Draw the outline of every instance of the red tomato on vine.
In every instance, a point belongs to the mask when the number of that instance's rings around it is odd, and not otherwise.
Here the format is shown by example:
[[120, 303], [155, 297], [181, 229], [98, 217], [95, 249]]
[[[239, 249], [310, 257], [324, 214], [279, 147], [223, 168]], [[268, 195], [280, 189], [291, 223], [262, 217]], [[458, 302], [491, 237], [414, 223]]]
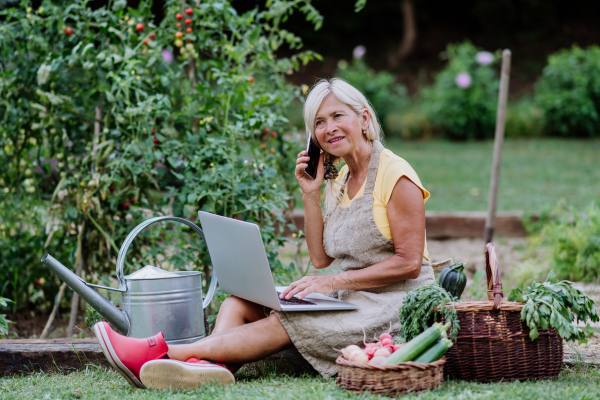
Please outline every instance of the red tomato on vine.
[[185, 11], [186, 14], [188, 15], [192, 15], [193, 13], [193, 9], [191, 8], [187, 8]]
[[180, 13], [178, 13], [177, 12], [176, 17], [177, 20], [181, 20], [183, 17], [184, 16]]
[[144, 29], [144, 24], [140, 23], [139, 22], [136, 26], [136, 30], [139, 32], [143, 31]]
[[70, 27], [66, 27], [64, 30], [64, 31], [67, 36], [71, 36], [74, 32], [74, 30]]
[[192, 19], [188, 18], [184, 21], [186, 25], [191, 25], [192, 23]]
[[155, 40], [156, 36], [155, 32], [152, 32], [150, 35], [150, 39], [153, 40]]

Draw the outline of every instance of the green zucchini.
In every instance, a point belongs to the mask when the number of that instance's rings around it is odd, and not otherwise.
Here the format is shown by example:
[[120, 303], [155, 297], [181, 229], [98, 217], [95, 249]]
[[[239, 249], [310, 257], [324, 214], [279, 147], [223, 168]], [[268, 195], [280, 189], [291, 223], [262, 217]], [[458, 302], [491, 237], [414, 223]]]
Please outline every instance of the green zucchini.
[[443, 326], [441, 323], [434, 323], [433, 326], [427, 329], [423, 332], [404, 345], [399, 349], [390, 355], [381, 365], [394, 365], [408, 361], [412, 361], [429, 348], [435, 341], [439, 339], [443, 332], [445, 333], [450, 326], [450, 322]]
[[467, 281], [466, 275], [463, 273], [464, 267], [464, 262], [458, 262], [447, 267], [443, 269], [439, 277], [438, 281], [439, 285], [447, 291], [451, 296], [459, 299], [463, 292], [465, 288]]
[[427, 350], [417, 357], [414, 361], [418, 363], [430, 363], [438, 360], [447, 352], [448, 348], [452, 346], [452, 342], [447, 339], [441, 339], [428, 348]]

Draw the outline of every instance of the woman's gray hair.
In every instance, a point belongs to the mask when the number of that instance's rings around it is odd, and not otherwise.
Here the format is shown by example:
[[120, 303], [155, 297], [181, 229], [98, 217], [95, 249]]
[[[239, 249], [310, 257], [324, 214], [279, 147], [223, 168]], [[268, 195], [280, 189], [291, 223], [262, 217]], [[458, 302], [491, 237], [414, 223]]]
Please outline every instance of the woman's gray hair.
[[[308, 94], [304, 107], [304, 119], [306, 132], [308, 136], [312, 138], [315, 144], [319, 144], [315, 134], [315, 121], [317, 112], [325, 98], [330, 94], [334, 96], [339, 100], [347, 105], [359, 116], [366, 110], [370, 117], [368, 126], [364, 133], [366, 139], [370, 142], [377, 140], [381, 140], [382, 131], [375, 112], [367, 99], [360, 91], [344, 80], [340, 78], [334, 78], [329, 80], [321, 79], [313, 86]], [[343, 185], [333, 179], [328, 179], [325, 191], [325, 197], [324, 202], [327, 209], [337, 204], [341, 197]], [[340, 162], [341, 158], [335, 158], [326, 152], [325, 157], [334, 163]], [[333, 187], [336, 183], [338, 187]]]

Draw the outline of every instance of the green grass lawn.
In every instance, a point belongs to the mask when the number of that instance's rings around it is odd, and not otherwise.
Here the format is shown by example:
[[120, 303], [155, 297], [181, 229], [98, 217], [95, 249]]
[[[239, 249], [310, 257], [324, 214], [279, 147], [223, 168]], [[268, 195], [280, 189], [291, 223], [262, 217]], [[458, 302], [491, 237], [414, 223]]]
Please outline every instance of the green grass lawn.
[[[537, 139], [525, 140], [509, 139], [504, 141], [499, 193], [498, 210], [505, 211], [522, 210], [528, 212], [536, 212], [542, 207], [556, 204], [560, 198], [565, 197], [568, 203], [581, 209], [592, 201], [600, 199], [600, 140], [577, 140]], [[493, 142], [465, 142], [431, 141], [411, 142], [388, 139], [386, 146], [409, 162], [417, 172], [425, 188], [433, 195], [426, 205], [426, 211], [486, 211], [493, 152]]]
[[[273, 373], [239, 379], [236, 384], [225, 388], [211, 385], [192, 390], [169, 391], [147, 390], [140, 390], [130, 387], [121, 376], [115, 372], [95, 367], [90, 367], [85, 371], [80, 371], [67, 374], [37, 374], [12, 378], [0, 378], [0, 399], [71, 399], [76, 398], [99, 399], [155, 399], [159, 400], [174, 399], [272, 399], [280, 400], [325, 399], [382, 399], [375, 395], [347, 393], [336, 387], [334, 379], [326, 380], [321, 378], [278, 376]], [[486, 384], [470, 383], [459, 381], [445, 382], [441, 388], [417, 396], [411, 395], [403, 398], [436, 399], [542, 399], [546, 400], [559, 399], [600, 399], [600, 372], [596, 369], [577, 368], [565, 370], [556, 380]]]

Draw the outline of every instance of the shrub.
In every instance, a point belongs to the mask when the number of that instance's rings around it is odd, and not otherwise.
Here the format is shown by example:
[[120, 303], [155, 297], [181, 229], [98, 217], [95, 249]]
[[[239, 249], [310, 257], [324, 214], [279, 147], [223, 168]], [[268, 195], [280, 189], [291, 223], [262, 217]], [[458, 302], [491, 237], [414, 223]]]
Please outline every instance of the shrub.
[[349, 64], [345, 61], [341, 61], [338, 65], [337, 76], [347, 81], [363, 93], [370, 102], [374, 109], [384, 130], [388, 134], [397, 134], [401, 132], [397, 129], [398, 124], [396, 122], [397, 116], [403, 112], [408, 103], [406, 88], [402, 85], [395, 82], [394, 76], [390, 73], [386, 71], [377, 72], [367, 66], [363, 59], [355, 59]]
[[562, 136], [593, 137], [600, 135], [600, 48], [596, 46], [591, 46], [586, 49], [575, 46], [570, 49], [563, 49], [549, 56], [548, 63], [536, 85], [535, 94], [535, 99], [543, 113], [546, 133]]
[[541, 110], [529, 96], [525, 96], [513, 102], [508, 102], [506, 115], [505, 136], [512, 138], [539, 137], [542, 136], [543, 124], [543, 116]]
[[549, 214], [543, 217], [547, 222], [538, 234], [531, 239], [531, 247], [543, 245], [548, 247], [552, 256], [551, 261], [551, 268], [556, 274], [557, 278], [583, 282], [589, 282], [596, 281], [600, 275], [600, 209], [595, 203], [591, 203], [585, 210], [581, 211], [567, 206], [565, 201], [561, 201]]
[[469, 42], [465, 42], [461, 44], [448, 46], [444, 55], [448, 60], [447, 66], [435, 76], [435, 82], [432, 86], [423, 90], [422, 95], [429, 117], [437, 129], [441, 129], [450, 139], [463, 140], [494, 138], [499, 81], [492, 66], [495, 58], [491, 53], [481, 51]]

